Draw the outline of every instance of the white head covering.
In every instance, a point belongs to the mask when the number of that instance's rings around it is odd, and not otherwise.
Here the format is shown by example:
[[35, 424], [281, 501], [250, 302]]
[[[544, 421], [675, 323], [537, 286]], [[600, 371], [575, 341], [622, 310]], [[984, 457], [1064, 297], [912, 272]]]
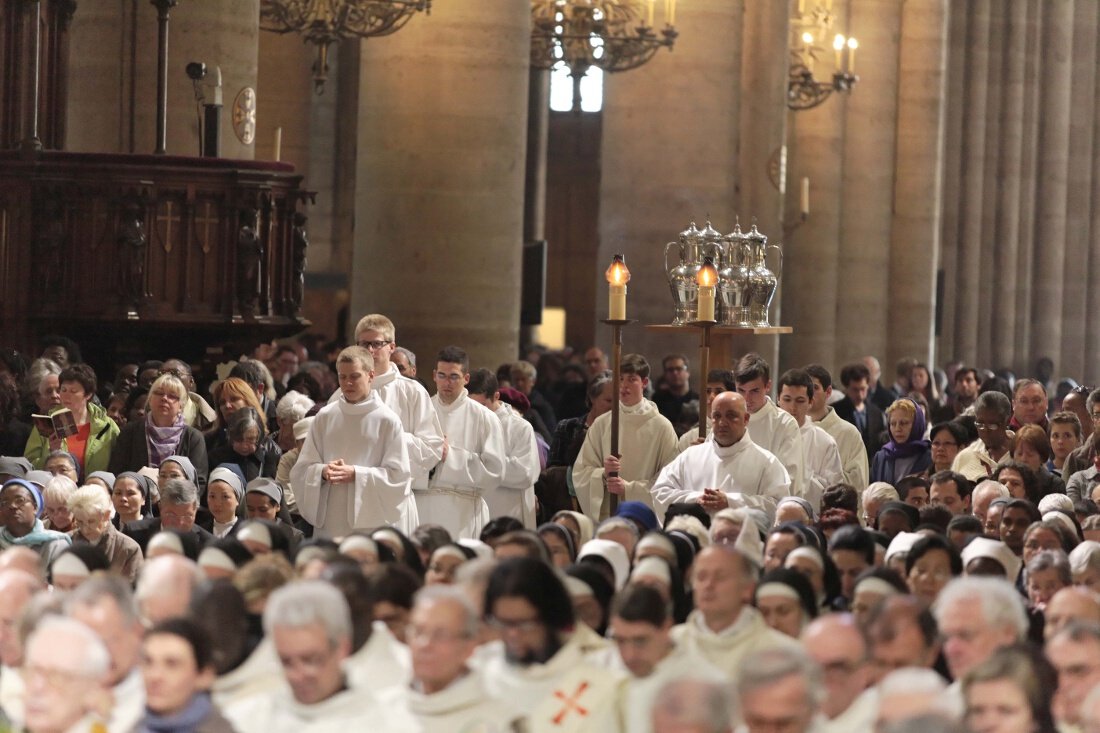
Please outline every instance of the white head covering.
[[339, 545], [338, 550], [340, 554], [347, 554], [352, 551], [359, 550], [374, 554], [377, 559], [379, 552], [377, 543], [372, 539], [363, 535], [355, 534], [350, 534]]
[[[1005, 570], [1006, 578], [1011, 582], [1015, 582], [1022, 566], [1022, 559], [1015, 555], [1009, 547], [1003, 542], [979, 536], [973, 538], [962, 551], [961, 556], [963, 563], [964, 571], [971, 560], [979, 558], [989, 558], [999, 563]], [[1096, 543], [1098, 548], [1100, 548], [1100, 543]]]
[[630, 561], [625, 549], [622, 545], [615, 541], [599, 539], [593, 539], [583, 545], [577, 557], [578, 561], [587, 556], [594, 555], [602, 558], [610, 564], [614, 571], [616, 592], [620, 590], [625, 586], [630, 574]]
[[457, 540], [457, 544], [472, 549], [475, 553], [478, 559], [492, 559], [494, 556], [493, 549], [487, 544], [481, 540], [470, 538], [461, 538]]
[[743, 554], [742, 555], [753, 563], [758, 572], [763, 566], [764, 543], [754, 522], [746, 522], [742, 527], [733, 547]]
[[631, 574], [631, 580], [634, 580], [645, 577], [654, 578], [662, 582], [667, 585], [671, 585], [671, 574], [668, 563], [656, 556], [650, 556], [644, 558], [635, 565]]
[[559, 576], [563, 583], [567, 591], [572, 598], [585, 597], [590, 597], [594, 596], [594, 591], [589, 585], [582, 580], [573, 576], [564, 573]]
[[923, 535], [916, 532], [899, 532], [891, 541], [886, 551], [884, 562], [888, 564], [892, 557], [900, 553], [907, 553], [911, 550], [913, 546]]
[[1047, 511], [1042, 514], [1042, 521], [1056, 521], [1061, 523], [1069, 532], [1069, 536], [1075, 539], [1079, 538], [1077, 529], [1074, 524], [1073, 520], [1066, 514], [1060, 511]]
[[200, 568], [207, 568], [218, 569], [234, 573], [237, 571], [237, 567], [230, 557], [221, 549], [217, 547], [206, 547], [198, 556], [198, 564]]
[[1043, 516], [1054, 510], [1060, 510], [1067, 513], [1074, 513], [1073, 501], [1065, 494], [1054, 493], [1044, 496], [1040, 501], [1038, 505], [1038, 509]]
[[1068, 557], [1072, 573], [1081, 573], [1088, 569], [1092, 557], [1100, 554], [1100, 542], [1092, 540], [1085, 540], [1076, 546], [1071, 552]]
[[179, 536], [172, 532], [158, 532], [149, 540], [146, 551], [146, 557], [150, 556], [157, 550], [161, 550], [180, 555], [184, 555], [185, 553]]
[[273, 542], [271, 534], [267, 526], [259, 522], [251, 522], [244, 525], [237, 535], [237, 539], [244, 543], [247, 540], [259, 543], [269, 549], [272, 548]]
[[64, 552], [57, 557], [51, 568], [52, 576], [64, 575], [81, 578], [86, 578], [90, 576], [90, 570], [80, 558], [75, 554], [71, 552]]
[[820, 552], [808, 546], [800, 546], [791, 551], [786, 557], [784, 563], [784, 567], [789, 568], [793, 567], [793, 561], [800, 558], [804, 558], [812, 562], [819, 570], [824, 571], [824, 561]]
[[308, 435], [315, 418], [314, 416], [310, 416], [299, 419], [293, 426], [293, 434], [295, 440], [304, 440]]
[[635, 548], [635, 558], [639, 555], [642, 550], [655, 550], [659, 555], [672, 559], [674, 562], [677, 558], [676, 549], [672, 542], [666, 536], [656, 533], [651, 532], [642, 537]]

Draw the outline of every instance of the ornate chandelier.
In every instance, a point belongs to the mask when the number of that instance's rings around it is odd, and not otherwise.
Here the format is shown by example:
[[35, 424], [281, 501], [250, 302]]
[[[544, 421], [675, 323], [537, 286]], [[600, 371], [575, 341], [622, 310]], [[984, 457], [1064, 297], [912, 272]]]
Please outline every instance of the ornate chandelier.
[[814, 74], [816, 64], [825, 63], [819, 59], [826, 54], [823, 46], [833, 25], [832, 0], [817, 2], [807, 11], [806, 0], [799, 0], [797, 12], [791, 19], [791, 64], [789, 70], [787, 108], [797, 111], [810, 109], [821, 104], [834, 92], [849, 92], [859, 79], [854, 73], [854, 58], [858, 43], [855, 38], [847, 38], [840, 34], [833, 36], [834, 66], [831, 78], [825, 81], [818, 81]]
[[663, 47], [671, 49], [678, 34], [674, 26], [676, 0], [663, 0], [665, 27], [658, 33], [654, 26], [656, 0], [531, 0], [533, 22], [531, 56], [532, 67], [549, 70], [561, 63], [567, 67], [574, 78], [580, 80], [592, 66], [607, 72], [626, 71], [645, 64]]
[[346, 38], [390, 35], [403, 27], [416, 12], [430, 11], [431, 0], [261, 0], [260, 25], [262, 30], [283, 34], [293, 32], [302, 34], [306, 42], [317, 45], [317, 58], [313, 66], [315, 91], [322, 94], [328, 71], [328, 50], [330, 45]]

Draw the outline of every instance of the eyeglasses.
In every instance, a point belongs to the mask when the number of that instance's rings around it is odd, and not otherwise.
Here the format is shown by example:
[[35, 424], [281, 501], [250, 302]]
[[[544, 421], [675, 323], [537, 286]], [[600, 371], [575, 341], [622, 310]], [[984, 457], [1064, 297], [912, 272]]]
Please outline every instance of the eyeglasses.
[[1001, 424], [987, 423], [981, 423], [975, 422], [975, 428], [980, 431], [994, 431], [1003, 429], [1005, 427]]
[[471, 638], [469, 635], [455, 632], [450, 632], [438, 629], [433, 630], [422, 628], [414, 624], [410, 624], [405, 627], [405, 637], [408, 643], [445, 644]]
[[9, 510], [16, 510], [28, 504], [33, 503], [31, 498], [15, 498], [0, 503], [0, 509]]
[[491, 615], [487, 620], [488, 625], [495, 630], [499, 632], [510, 632], [531, 633], [538, 630], [542, 627], [542, 623], [537, 619], [513, 620], [505, 619], [501, 619]]
[[436, 381], [447, 381], [453, 383], [457, 383], [463, 378], [463, 374], [449, 374], [441, 372], [436, 372]]
[[364, 341], [358, 342], [358, 346], [373, 351], [380, 349], [394, 342], [391, 340], [374, 340], [372, 341]]

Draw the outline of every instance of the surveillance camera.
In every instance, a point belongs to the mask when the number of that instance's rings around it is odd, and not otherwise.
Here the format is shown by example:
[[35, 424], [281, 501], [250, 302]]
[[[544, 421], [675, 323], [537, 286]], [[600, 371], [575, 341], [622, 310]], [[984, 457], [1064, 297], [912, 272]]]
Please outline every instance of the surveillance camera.
[[195, 81], [200, 81], [204, 79], [206, 75], [206, 65], [201, 62], [189, 62], [186, 67], [186, 73], [189, 78]]

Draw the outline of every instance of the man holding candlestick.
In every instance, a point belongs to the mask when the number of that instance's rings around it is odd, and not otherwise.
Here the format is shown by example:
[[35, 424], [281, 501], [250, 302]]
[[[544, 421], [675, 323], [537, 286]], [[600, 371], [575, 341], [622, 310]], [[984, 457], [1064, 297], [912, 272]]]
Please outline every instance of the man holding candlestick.
[[644, 391], [649, 383], [650, 367], [643, 356], [635, 354], [624, 355], [620, 366], [620, 456], [611, 455], [611, 412], [596, 418], [588, 432], [573, 470], [574, 486], [582, 511], [596, 521], [608, 518], [610, 505], [609, 494], [619, 495], [621, 501], [641, 501], [649, 506], [653, 505], [650, 488], [661, 469], [675, 458], [677, 453], [677, 437], [671, 423], [661, 415], [653, 402], [644, 398]]

